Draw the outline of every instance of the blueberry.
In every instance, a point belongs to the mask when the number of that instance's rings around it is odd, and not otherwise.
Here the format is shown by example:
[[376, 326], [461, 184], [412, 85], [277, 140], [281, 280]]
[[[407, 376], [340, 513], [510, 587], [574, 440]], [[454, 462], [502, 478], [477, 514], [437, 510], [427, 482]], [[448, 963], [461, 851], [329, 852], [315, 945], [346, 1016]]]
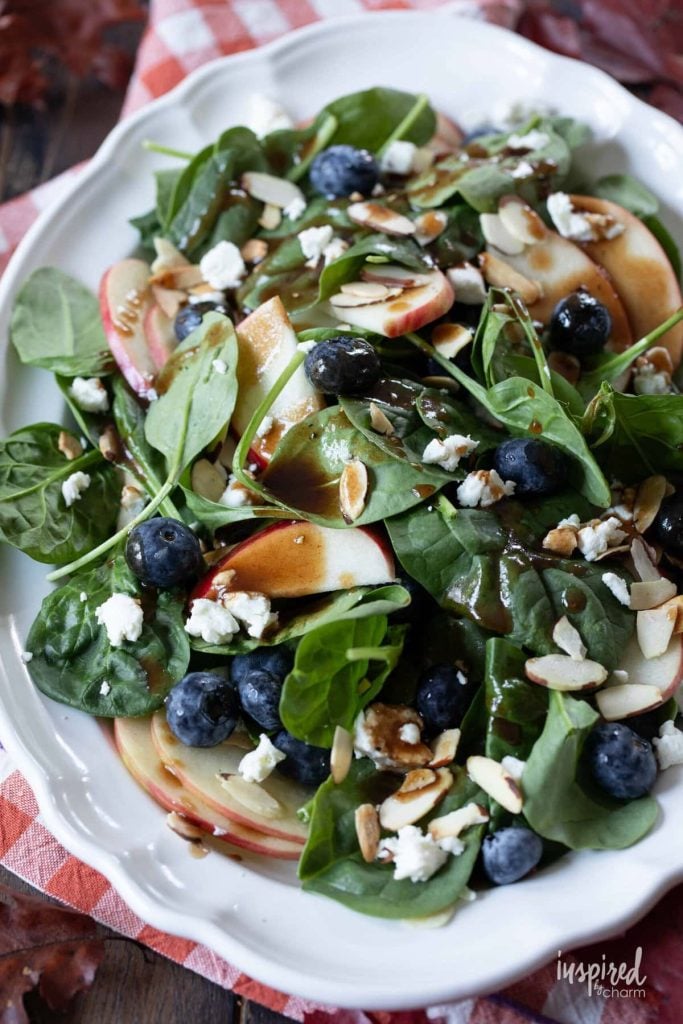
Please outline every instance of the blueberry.
[[543, 852], [543, 843], [539, 836], [527, 828], [513, 826], [501, 829], [485, 837], [482, 844], [482, 860], [485, 873], [494, 884], [501, 885], [513, 883], [524, 877], [538, 864]]
[[283, 646], [257, 648], [248, 653], [235, 656], [231, 663], [231, 678], [234, 684], [239, 685], [244, 677], [249, 673], [256, 670], [265, 671], [282, 681], [292, 668], [293, 662], [293, 656], [290, 650]]
[[171, 690], [166, 698], [166, 716], [169, 727], [174, 735], [185, 745], [203, 747], [213, 746], [226, 740], [234, 731], [239, 715], [239, 706], [234, 686], [221, 674], [209, 672], [194, 672], [187, 675]]
[[540, 495], [549, 494], [566, 484], [569, 465], [567, 457], [561, 449], [544, 441], [533, 438], [516, 438], [504, 442], [496, 448], [493, 456], [494, 468], [504, 481], [512, 481], [516, 484], [515, 495]]
[[139, 524], [130, 531], [125, 548], [125, 558], [130, 569], [143, 584], [161, 588], [169, 588], [192, 582], [202, 570], [203, 562], [199, 541], [193, 532], [181, 522], [172, 518], [157, 517]]
[[306, 357], [305, 370], [308, 377], [313, 386], [325, 394], [336, 395], [362, 392], [376, 383], [381, 374], [381, 366], [379, 358], [372, 345], [361, 339], [345, 335], [341, 335], [316, 345]]
[[310, 181], [316, 192], [331, 199], [348, 196], [356, 191], [367, 197], [371, 194], [379, 179], [379, 166], [371, 153], [364, 149], [358, 149], [349, 145], [335, 145], [324, 150], [313, 160], [310, 170]]
[[420, 677], [415, 701], [417, 710], [424, 722], [427, 732], [434, 734], [459, 726], [471, 702], [476, 686], [469, 681], [466, 676], [453, 665], [445, 664], [438, 664], [430, 667]]
[[276, 648], [270, 649], [261, 648], [245, 655], [240, 655], [233, 659], [231, 670], [231, 678], [237, 686], [243, 711], [253, 719], [261, 728], [270, 731], [282, 728], [279, 712], [280, 696], [284, 679], [292, 667], [293, 660], [289, 650]]
[[672, 495], [663, 499], [654, 523], [654, 531], [657, 537], [666, 548], [676, 554], [683, 555], [683, 490], [678, 490]]
[[222, 304], [208, 301], [203, 303], [189, 304], [181, 308], [175, 317], [174, 326], [175, 335], [179, 342], [183, 340], [202, 323], [203, 316], [207, 313], [213, 311], [228, 315], [228, 308]]
[[330, 750], [311, 745], [297, 739], [285, 730], [281, 730], [272, 739], [273, 745], [286, 755], [285, 760], [279, 763], [277, 767], [281, 773], [305, 785], [318, 786], [328, 777], [330, 770]]
[[587, 765], [595, 782], [605, 792], [616, 799], [631, 800], [646, 795], [653, 786], [657, 772], [656, 760], [650, 743], [623, 723], [602, 723], [592, 730], [586, 743]]
[[429, 598], [426, 590], [415, 580], [410, 576], [401, 574], [396, 582], [410, 594], [411, 602], [408, 606], [392, 613], [391, 623], [398, 624], [413, 623], [419, 621], [426, 611]]
[[553, 311], [550, 322], [550, 347], [567, 352], [579, 357], [598, 353], [603, 349], [611, 333], [612, 323], [610, 314], [606, 307], [585, 290], [580, 290], [567, 296], [558, 302]]

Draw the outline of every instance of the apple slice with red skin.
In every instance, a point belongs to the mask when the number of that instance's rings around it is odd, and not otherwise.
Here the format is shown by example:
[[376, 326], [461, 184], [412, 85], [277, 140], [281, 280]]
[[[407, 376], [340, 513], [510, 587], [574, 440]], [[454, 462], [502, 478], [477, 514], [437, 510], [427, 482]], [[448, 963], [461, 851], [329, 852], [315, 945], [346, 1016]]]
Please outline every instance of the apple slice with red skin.
[[353, 307], [335, 307], [329, 301], [326, 305], [327, 311], [338, 320], [370, 331], [388, 338], [398, 337], [406, 333], [416, 331], [440, 317], [450, 309], [455, 298], [452, 286], [443, 273], [437, 269], [426, 272], [427, 282], [417, 287], [408, 288], [401, 294], [385, 301]]
[[145, 315], [143, 328], [147, 340], [149, 353], [158, 371], [163, 367], [179, 343], [175, 333], [173, 320], [165, 314], [157, 302], [149, 306]]
[[683, 635], [679, 634], [673, 636], [664, 654], [648, 659], [643, 656], [636, 634], [630, 639], [618, 668], [628, 673], [628, 684], [651, 685], [662, 692], [663, 702], [669, 699], [675, 694], [683, 679]]
[[144, 261], [131, 258], [117, 262], [105, 272], [101, 280], [99, 294], [102, 321], [109, 348], [124, 377], [133, 390], [144, 399], [153, 389], [157, 366], [151, 354], [145, 329], [145, 319], [152, 301], [149, 284], [150, 268]]
[[[585, 252], [608, 273], [626, 311], [635, 340], [643, 337], [674, 313], [683, 303], [681, 292], [675, 273], [663, 248], [652, 233], [641, 220], [619, 205], [603, 199], [580, 195], [571, 195], [572, 204], [576, 210], [612, 216], [625, 229], [622, 233], [611, 239], [580, 243]], [[675, 367], [680, 364], [683, 353], [683, 323], [678, 323], [656, 343], [668, 349]]]
[[[297, 351], [297, 337], [280, 298], [276, 296], [260, 306], [236, 327], [239, 355], [237, 371], [239, 391], [231, 422], [232, 428], [239, 437], [243, 434], [253, 414]], [[311, 385], [302, 366], [295, 373], [268, 411], [273, 424], [264, 436], [253, 438], [252, 451], [260, 463], [267, 463], [287, 427], [304, 419], [325, 406], [322, 397]]]
[[295, 812], [310, 799], [313, 791], [279, 775], [275, 771], [259, 786], [283, 808], [277, 817], [265, 816], [244, 804], [222, 785], [220, 774], [230, 776], [238, 774], [238, 765], [248, 751], [228, 741], [213, 747], [192, 747], [183, 745], [174, 735], [168, 726], [164, 712], [160, 711], [153, 716], [151, 730], [152, 743], [163, 765], [177, 776], [188, 793], [199, 798], [209, 807], [232, 821], [261, 833], [301, 845], [306, 841], [307, 829]]
[[190, 600], [201, 598], [217, 599], [218, 594], [212, 582], [217, 575], [231, 569], [234, 573], [229, 586], [230, 590], [262, 593], [271, 598], [297, 598], [360, 586], [380, 585], [392, 582], [396, 576], [393, 556], [381, 535], [367, 528], [360, 527], [343, 532], [304, 521], [282, 521], [269, 526], [237, 545], [202, 578], [191, 593]]
[[146, 718], [115, 719], [114, 733], [117, 749], [126, 768], [142, 788], [167, 812], [174, 811], [211, 836], [234, 846], [267, 856], [280, 859], [295, 860], [301, 855], [301, 839], [294, 842], [285, 838], [263, 833], [224, 815], [185, 787], [180, 779], [163, 765], [152, 741], [150, 719]]

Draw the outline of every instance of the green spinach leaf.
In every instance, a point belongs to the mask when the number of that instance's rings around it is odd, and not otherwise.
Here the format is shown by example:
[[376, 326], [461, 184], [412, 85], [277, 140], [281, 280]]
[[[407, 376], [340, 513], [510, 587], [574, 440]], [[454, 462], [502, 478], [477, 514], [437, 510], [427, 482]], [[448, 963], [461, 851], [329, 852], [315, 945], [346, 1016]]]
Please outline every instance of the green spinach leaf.
[[486, 732], [485, 754], [498, 762], [508, 754], [524, 760], [528, 757], [534, 744], [542, 732], [548, 708], [548, 691], [542, 687], [528, 681], [524, 671], [526, 657], [520, 648], [504, 639], [493, 637], [486, 644], [485, 696], [488, 718]]
[[380, 256], [391, 262], [396, 263], [418, 272], [426, 273], [429, 267], [418, 245], [411, 239], [399, 239], [380, 234], [370, 234], [360, 239], [347, 249], [341, 256], [325, 266], [320, 276], [318, 302], [338, 292], [342, 284], [358, 278], [361, 269], [369, 256]]
[[[332, 115], [336, 120], [336, 129], [329, 144], [346, 144], [376, 152], [392, 137], [400, 137], [421, 146], [430, 140], [436, 129], [436, 116], [429, 103], [414, 94], [383, 87], [377, 87], [340, 97], [326, 106], [321, 115]], [[412, 122], [397, 136], [396, 131], [409, 116]]]
[[609, 472], [625, 483], [637, 482], [652, 474], [675, 474], [683, 471], [683, 395], [625, 395], [604, 386], [587, 411], [585, 429], [593, 436], [596, 447], [596, 456]]
[[642, 219], [657, 213], [659, 209], [659, 202], [655, 195], [645, 186], [629, 174], [613, 174], [600, 178], [591, 189], [591, 194], [615, 203], [623, 207]]

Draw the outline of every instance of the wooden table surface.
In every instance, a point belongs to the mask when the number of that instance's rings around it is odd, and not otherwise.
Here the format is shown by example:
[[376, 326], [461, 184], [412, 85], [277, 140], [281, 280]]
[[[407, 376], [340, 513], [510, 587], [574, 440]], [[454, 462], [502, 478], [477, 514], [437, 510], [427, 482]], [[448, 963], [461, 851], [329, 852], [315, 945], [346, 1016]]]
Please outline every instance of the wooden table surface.
[[[92, 988], [78, 997], [66, 1015], [54, 1014], [34, 996], [26, 997], [31, 1024], [196, 1024], [284, 1024], [286, 1018], [240, 998], [188, 970], [133, 942], [108, 941], [106, 956]], [[123, 94], [110, 91], [95, 83], [72, 82], [57, 82], [46, 110], [39, 112], [28, 109], [0, 110], [0, 202], [18, 195], [91, 155], [118, 118]], [[0, 865], [0, 882], [18, 891], [39, 894]], [[130, 36], [130, 46], [135, 47], [138, 34], [136, 29]], [[112, 936], [114, 932], [101, 928], [102, 934]]]

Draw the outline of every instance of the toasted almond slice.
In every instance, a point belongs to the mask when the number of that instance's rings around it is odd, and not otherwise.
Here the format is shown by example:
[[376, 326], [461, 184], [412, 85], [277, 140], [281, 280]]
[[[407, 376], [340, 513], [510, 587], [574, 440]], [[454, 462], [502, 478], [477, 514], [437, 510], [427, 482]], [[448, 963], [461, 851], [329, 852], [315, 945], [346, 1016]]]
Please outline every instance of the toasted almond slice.
[[161, 237], [155, 237], [153, 243], [156, 254], [155, 260], [151, 263], [151, 270], [153, 274], [174, 267], [185, 267], [190, 265], [188, 259], [168, 239]]
[[635, 582], [630, 587], [630, 609], [636, 611], [647, 610], [657, 608], [676, 596], [676, 585], [663, 576], [656, 580]]
[[639, 533], [644, 533], [654, 522], [666, 493], [667, 487], [667, 479], [661, 475], [655, 475], [644, 480], [638, 489], [636, 496], [634, 510], [634, 524]]
[[555, 350], [549, 353], [547, 359], [549, 369], [561, 376], [574, 386], [577, 383], [581, 375], [581, 365], [579, 360], [574, 356], [568, 353]]
[[331, 775], [335, 784], [340, 784], [347, 777], [353, 758], [353, 740], [350, 732], [339, 724], [335, 729], [330, 756]]
[[214, 502], [218, 502], [226, 487], [226, 477], [223, 475], [224, 471], [222, 465], [220, 469], [206, 459], [198, 459], [192, 467], [190, 481], [192, 490], [200, 496]]
[[270, 794], [258, 783], [248, 781], [236, 774], [226, 776], [220, 776], [222, 787], [236, 800], [246, 808], [264, 817], [274, 819], [282, 816], [283, 808], [279, 801]]
[[187, 297], [185, 291], [174, 289], [164, 288], [155, 284], [152, 288], [152, 292], [157, 303], [165, 315], [171, 319], [174, 319], [183, 303], [185, 302]]
[[305, 202], [305, 198], [300, 188], [294, 182], [267, 173], [255, 171], [248, 171], [242, 175], [241, 186], [251, 197], [261, 201], [268, 205], [275, 206], [282, 210], [292, 202], [297, 200]]
[[329, 301], [332, 306], [339, 308], [349, 308], [372, 305], [384, 301], [384, 297], [373, 297], [366, 295], [362, 295], [340, 292], [331, 296]]
[[266, 203], [257, 223], [266, 230], [275, 230], [279, 225], [282, 218], [282, 213], [280, 207], [274, 204]]
[[203, 277], [199, 266], [191, 265], [178, 266], [162, 269], [154, 274], [150, 279], [150, 285], [155, 285], [170, 290], [187, 291], [191, 288], [203, 282]]
[[650, 549], [639, 536], [633, 540], [630, 550], [632, 560], [637, 574], [642, 582], [646, 582], [655, 581], [661, 579], [661, 574], [654, 563]]
[[58, 439], [58, 449], [65, 457], [69, 462], [79, 457], [83, 454], [83, 447], [79, 441], [72, 435], [66, 431], [60, 431]]
[[448, 223], [448, 215], [442, 211], [434, 210], [436, 211], [428, 210], [416, 217], [414, 222], [416, 230], [415, 237], [416, 241], [422, 246], [428, 245], [436, 239], [444, 230]]
[[647, 610], [638, 611], [636, 618], [636, 633], [639, 646], [644, 657], [648, 660], [662, 655], [668, 649], [677, 619], [677, 608], [664, 606]]
[[561, 654], [552, 654], [528, 659], [525, 664], [525, 673], [530, 680], [546, 687], [563, 692], [570, 692], [594, 689], [605, 681], [608, 675], [607, 670], [597, 662], [587, 659], [578, 661], [567, 655]]
[[[234, 569], [225, 569], [215, 574], [211, 579], [211, 585], [214, 590], [226, 589], [230, 589], [237, 574]], [[248, 749], [252, 749], [251, 745]]]
[[370, 416], [370, 424], [373, 430], [386, 436], [391, 436], [394, 432], [394, 427], [391, 421], [381, 409], [374, 402], [370, 402], [369, 408]]
[[[528, 245], [535, 245], [547, 235], [548, 230], [539, 215], [517, 195], [506, 195], [499, 201], [498, 215], [506, 231], [516, 239]], [[501, 247], [492, 241], [491, 244]]]
[[396, 793], [384, 800], [379, 809], [379, 818], [381, 826], [390, 831], [397, 831], [406, 825], [413, 824], [434, 809], [450, 788], [453, 783], [453, 776], [447, 768], [441, 768], [436, 771], [437, 780], [432, 784], [404, 795], [399, 799]]
[[570, 557], [578, 545], [577, 530], [570, 527], [564, 528], [556, 528], [548, 532], [542, 543], [543, 548], [564, 557]]
[[361, 278], [366, 281], [380, 283], [392, 287], [399, 287], [403, 289], [421, 286], [429, 283], [430, 279], [428, 275], [416, 272], [397, 264], [386, 263], [388, 264], [365, 264], [361, 271]]
[[196, 843], [202, 840], [207, 833], [190, 822], [179, 813], [172, 811], [166, 816], [166, 824], [172, 831], [182, 838], [190, 842]]
[[606, 721], [618, 721], [632, 716], [641, 714], [660, 706], [663, 702], [663, 695], [658, 688], [645, 684], [626, 683], [604, 688], [596, 694], [596, 702], [599, 712]]
[[251, 238], [241, 247], [241, 254], [244, 261], [251, 264], [258, 264], [268, 255], [268, 243], [263, 239]]
[[415, 224], [405, 216], [389, 208], [373, 202], [357, 202], [351, 204], [346, 211], [349, 218], [355, 223], [389, 235], [406, 236], [413, 235], [416, 230]]
[[121, 439], [116, 429], [112, 424], [108, 424], [103, 430], [98, 439], [98, 446], [102, 455], [106, 460], [111, 462], [122, 461], [124, 454]]
[[225, 440], [222, 445], [218, 455], [218, 462], [226, 469], [231, 470], [231, 469], [236, 448], [236, 443], [233, 437], [229, 435]]
[[453, 358], [473, 341], [473, 332], [463, 325], [455, 323], [445, 323], [437, 326], [432, 333], [432, 344], [439, 354], [449, 359]]
[[435, 771], [429, 768], [420, 768], [409, 771], [406, 775], [400, 787], [394, 795], [398, 799], [406, 798], [411, 799], [414, 792], [424, 789], [433, 785], [438, 782], [438, 777]]
[[355, 827], [362, 857], [368, 863], [372, 863], [377, 855], [380, 838], [380, 823], [376, 808], [370, 802], [359, 806], [355, 812]]
[[433, 818], [426, 829], [436, 841], [446, 838], [459, 836], [462, 831], [474, 825], [486, 823], [489, 819], [489, 813], [484, 807], [474, 802], [471, 802], [441, 817]]
[[431, 745], [433, 753], [432, 759], [429, 763], [429, 768], [438, 768], [446, 766], [452, 763], [455, 758], [461, 735], [461, 730], [457, 728], [453, 728], [442, 732], [435, 738]]
[[505, 287], [516, 291], [527, 305], [531, 305], [541, 297], [542, 291], [540, 284], [525, 277], [519, 273], [511, 266], [489, 252], [479, 254], [479, 261], [484, 276], [488, 284], [497, 287]]
[[509, 231], [499, 214], [483, 213], [480, 217], [480, 223], [483, 235], [488, 245], [495, 247], [498, 251], [505, 255], [519, 255], [525, 250], [525, 242]]
[[581, 661], [585, 659], [587, 650], [577, 629], [574, 627], [566, 616], [562, 616], [555, 625], [552, 636], [553, 640], [558, 647], [575, 661]]
[[340, 508], [345, 522], [353, 523], [363, 514], [368, 487], [368, 476], [366, 466], [358, 459], [354, 458], [345, 464], [339, 483], [339, 498]]
[[380, 301], [386, 299], [390, 293], [390, 289], [385, 285], [378, 282], [364, 281], [355, 281], [342, 284], [340, 287], [341, 292], [346, 294], [368, 298], [374, 301]]
[[504, 808], [514, 815], [521, 812], [523, 804], [522, 793], [518, 782], [504, 769], [500, 763], [488, 757], [475, 755], [468, 758], [466, 764], [467, 771], [472, 781]]

